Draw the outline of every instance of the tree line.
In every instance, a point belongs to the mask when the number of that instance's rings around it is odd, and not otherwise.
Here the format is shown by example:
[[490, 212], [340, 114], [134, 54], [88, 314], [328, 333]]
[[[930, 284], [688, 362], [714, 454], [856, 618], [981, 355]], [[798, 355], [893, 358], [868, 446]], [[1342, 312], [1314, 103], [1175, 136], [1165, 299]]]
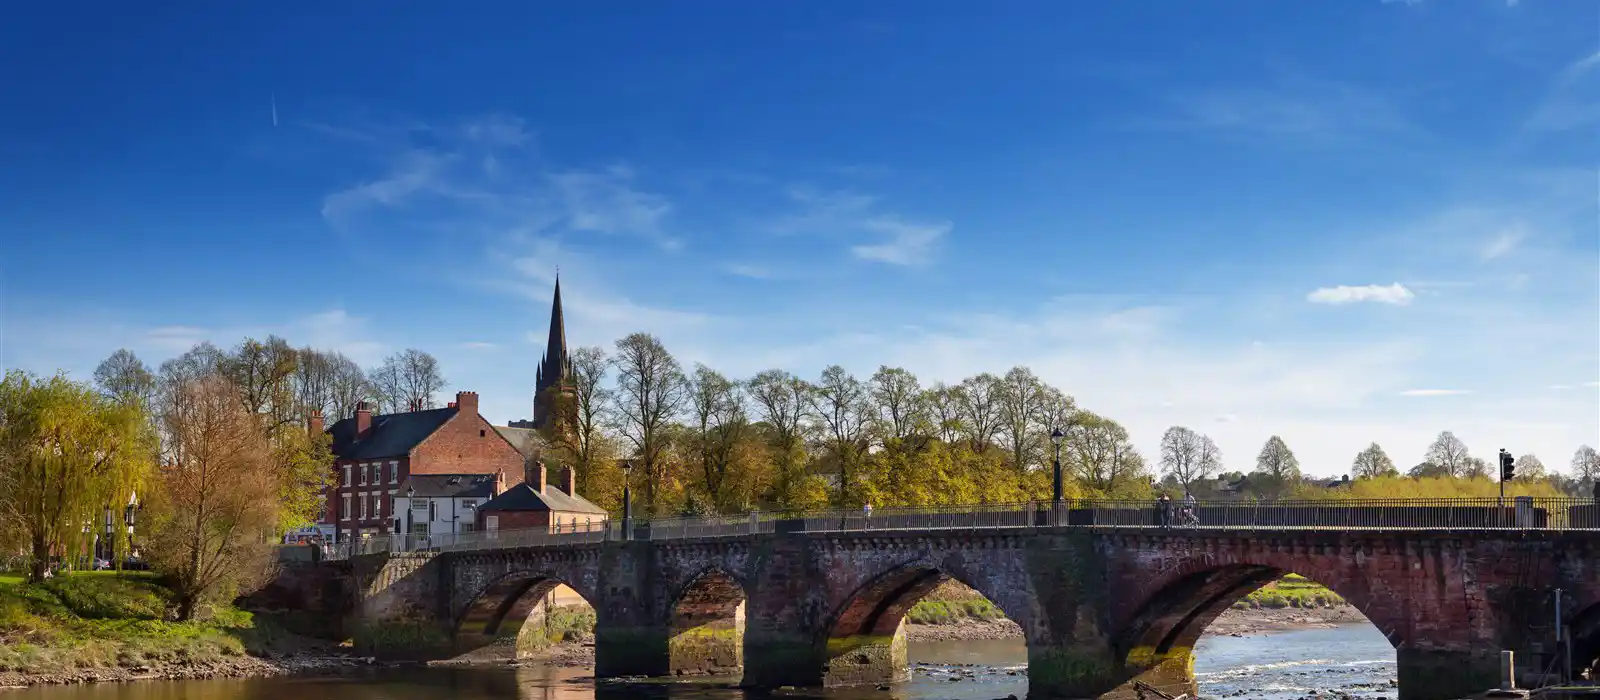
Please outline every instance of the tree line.
[[[1354, 456], [1350, 482], [1327, 485], [1304, 478], [1293, 450], [1276, 434], [1267, 439], [1248, 472], [1225, 470], [1222, 453], [1210, 437], [1182, 425], [1168, 428], [1152, 461], [1145, 459], [1118, 421], [1078, 405], [1073, 397], [1019, 365], [1002, 374], [982, 373], [953, 384], [925, 384], [904, 368], [884, 366], [861, 378], [834, 364], [810, 380], [776, 368], [737, 380], [701, 364], [686, 369], [654, 335], [636, 333], [616, 341], [610, 354], [598, 346], [576, 349], [566, 390], [554, 398], [563, 421], [546, 435], [554, 447], [550, 459], [575, 465], [583, 494], [614, 509], [621, 489], [620, 459], [632, 463], [636, 511], [653, 514], [737, 513], [751, 509], [796, 510], [811, 508], [1014, 502], [1049, 499], [1057, 429], [1068, 498], [1152, 498], [1158, 489], [1202, 497], [1309, 498], [1357, 494], [1373, 497], [1491, 495], [1495, 488], [1487, 465], [1448, 430], [1440, 434], [1421, 463], [1402, 474], [1376, 442]], [[1549, 473], [1535, 455], [1521, 456], [1513, 492], [1547, 496], [1586, 493], [1600, 474], [1600, 457], [1587, 445], [1573, 456], [1571, 477]]]

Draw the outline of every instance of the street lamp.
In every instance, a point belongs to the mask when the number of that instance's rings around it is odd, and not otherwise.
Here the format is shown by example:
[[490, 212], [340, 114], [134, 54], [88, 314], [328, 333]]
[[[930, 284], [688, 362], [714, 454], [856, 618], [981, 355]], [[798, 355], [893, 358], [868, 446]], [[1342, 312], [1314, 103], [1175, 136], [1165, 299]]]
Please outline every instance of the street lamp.
[[135, 515], [136, 507], [132, 497], [124, 510], [124, 523], [126, 527], [126, 532], [128, 544], [128, 556], [124, 558], [131, 560], [136, 554], [134, 543], [134, 537]]
[[104, 557], [109, 563], [114, 557], [114, 546], [113, 542], [114, 528], [113, 512], [109, 504], [103, 508], [104, 534], [104, 547], [103, 549]]
[[415, 510], [413, 502], [415, 491], [414, 486], [408, 486], [406, 493], [407, 500], [406, 515], [406, 526], [405, 531], [402, 535], [402, 543], [409, 542], [413, 529], [413, 514]]
[[1064, 434], [1060, 428], [1056, 427], [1051, 432], [1050, 439], [1054, 447], [1053, 474], [1053, 503], [1059, 505], [1063, 500], [1063, 477], [1060, 453]]
[[631, 461], [625, 460], [622, 465], [624, 476], [623, 501], [623, 539], [630, 539], [631, 529], [631, 498], [630, 483], [631, 472], [633, 468]]

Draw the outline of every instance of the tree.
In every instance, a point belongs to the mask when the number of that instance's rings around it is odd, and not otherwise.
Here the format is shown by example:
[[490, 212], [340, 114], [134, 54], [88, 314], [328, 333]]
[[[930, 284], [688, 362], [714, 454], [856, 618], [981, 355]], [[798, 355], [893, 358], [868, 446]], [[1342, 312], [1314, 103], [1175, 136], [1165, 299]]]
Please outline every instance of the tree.
[[284, 339], [270, 335], [265, 343], [247, 338], [231, 353], [224, 356], [220, 368], [222, 374], [240, 394], [245, 410], [263, 419], [267, 430], [271, 431], [292, 422], [297, 414], [293, 381], [299, 361], [298, 353]]
[[1474, 479], [1486, 479], [1490, 477], [1491, 472], [1489, 463], [1481, 457], [1472, 456], [1467, 458], [1465, 465], [1461, 473], [1457, 475], [1459, 478]]
[[613, 365], [618, 372], [617, 389], [617, 413], [623, 433], [633, 444], [645, 482], [644, 505], [649, 513], [655, 512], [659, 491], [669, 478], [665, 457], [669, 443], [667, 430], [686, 400], [685, 378], [678, 363], [655, 336], [643, 333], [634, 333], [617, 341]]
[[168, 441], [169, 460], [160, 468], [160, 488], [151, 504], [154, 515], [147, 547], [154, 567], [171, 580], [181, 620], [191, 619], [202, 601], [231, 599], [265, 580], [274, 554], [273, 535], [280, 516], [278, 498], [281, 488], [271, 460], [272, 448], [258, 419], [238, 399], [240, 389], [220, 374], [183, 379], [165, 388], [160, 418]]
[[308, 347], [297, 350], [297, 363], [291, 382], [298, 411], [307, 415], [314, 412], [341, 417], [334, 410], [335, 384], [339, 357], [336, 353], [320, 351]]
[[110, 504], [122, 505], [150, 472], [155, 440], [142, 405], [120, 402], [60, 375], [43, 380], [23, 372], [11, 371], [0, 382], [0, 524], [18, 533], [31, 554], [29, 581], [42, 581], [52, 554], [82, 539], [84, 525], [98, 521], [97, 516]]
[[1011, 369], [994, 385], [999, 434], [1005, 437], [1013, 468], [1022, 472], [1037, 461], [1047, 440], [1050, 428], [1039, 429], [1049, 394], [1046, 385], [1027, 368], [1019, 366]]
[[1532, 454], [1524, 454], [1516, 459], [1514, 463], [1515, 475], [1517, 479], [1532, 480], [1545, 479], [1548, 475], [1546, 467], [1538, 457]]
[[962, 428], [974, 450], [982, 450], [990, 447], [1000, 426], [1000, 417], [998, 411], [1000, 378], [988, 373], [983, 373], [962, 381], [954, 393]]
[[884, 366], [880, 367], [871, 379], [870, 386], [871, 399], [877, 408], [876, 423], [877, 432], [887, 446], [891, 441], [900, 442], [914, 435], [928, 437], [932, 427], [925, 395], [916, 376], [904, 368]]
[[437, 360], [431, 354], [415, 349], [407, 349], [385, 359], [378, 369], [368, 378], [380, 404], [386, 412], [398, 412], [412, 409], [429, 409], [437, 406], [436, 395], [443, 390], [446, 384]]
[[358, 404], [372, 396], [374, 391], [364, 371], [355, 361], [339, 353], [334, 353], [331, 357], [331, 373], [329, 395], [331, 415], [337, 419], [353, 416]]
[[924, 393], [924, 402], [928, 407], [935, 429], [940, 440], [946, 444], [954, 444], [965, 431], [962, 415], [961, 390], [957, 387], [950, 387], [941, 382], [934, 385]]
[[699, 364], [688, 381], [689, 405], [694, 420], [692, 442], [702, 481], [700, 485], [715, 511], [726, 511], [737, 506], [739, 500], [730, 491], [732, 471], [736, 465], [738, 451], [747, 436], [749, 423], [742, 386], [708, 367]]
[[1585, 485], [1592, 486], [1600, 477], [1600, 452], [1588, 445], [1582, 445], [1576, 451], [1571, 462], [1572, 478], [1579, 482], [1580, 486]]
[[1473, 466], [1470, 462], [1471, 457], [1466, 445], [1449, 430], [1441, 432], [1430, 446], [1425, 457], [1425, 463], [1430, 464], [1445, 475], [1457, 477], [1465, 476]]
[[1101, 496], [1113, 496], [1132, 483], [1148, 481], [1144, 460], [1130, 442], [1127, 430], [1114, 420], [1088, 412], [1080, 412], [1067, 434], [1063, 465], [1087, 486], [1098, 491]]
[[766, 429], [770, 432], [772, 447], [777, 461], [774, 478], [772, 501], [783, 508], [790, 509], [811, 501], [807, 480], [801, 469], [804, 458], [803, 450], [810, 411], [811, 386], [803, 380], [783, 370], [771, 369], [759, 373], [746, 383], [748, 394], [754, 400]]
[[1294, 483], [1301, 479], [1299, 463], [1292, 451], [1279, 436], [1274, 435], [1267, 440], [1257, 458], [1255, 473], [1260, 477], [1256, 481], [1263, 484], [1263, 491], [1273, 496], [1281, 495]]
[[1183, 426], [1172, 426], [1164, 433], [1160, 444], [1161, 454], [1160, 460], [1163, 473], [1175, 479], [1187, 493], [1191, 493], [1194, 484], [1220, 471], [1222, 467], [1220, 452], [1212, 439]]
[[824, 369], [812, 392], [812, 411], [817, 417], [830, 455], [835, 461], [839, 476], [837, 500], [840, 505], [853, 504], [856, 484], [852, 480], [852, 474], [867, 446], [865, 440], [869, 417], [868, 392], [866, 386], [837, 364]]
[[602, 427], [613, 420], [609, 410], [615, 394], [605, 386], [609, 363], [602, 348], [589, 346], [576, 349], [570, 356], [570, 369], [567, 379], [569, 392], [558, 397], [558, 401], [569, 401], [575, 404], [570, 411], [563, 406], [555, 415], [571, 417], [575, 425], [554, 432], [557, 446], [566, 450], [576, 464], [576, 480], [579, 491], [588, 495], [595, 484], [591, 483], [605, 453], [606, 442]]
[[150, 370], [131, 350], [119, 349], [99, 365], [94, 373], [95, 383], [106, 395], [121, 403], [148, 407], [153, 400], [156, 389], [156, 377]]
[[1356, 479], [1398, 476], [1398, 471], [1393, 462], [1375, 441], [1356, 455], [1351, 471], [1351, 476]]

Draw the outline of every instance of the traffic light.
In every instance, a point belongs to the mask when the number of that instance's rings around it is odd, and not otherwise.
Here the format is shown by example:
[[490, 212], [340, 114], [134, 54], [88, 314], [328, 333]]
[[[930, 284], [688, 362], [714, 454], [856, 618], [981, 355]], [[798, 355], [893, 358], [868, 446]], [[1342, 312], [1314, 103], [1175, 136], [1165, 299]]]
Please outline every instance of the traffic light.
[[1499, 450], [1499, 459], [1502, 478], [1502, 482], [1514, 479], [1514, 456], [1504, 449]]

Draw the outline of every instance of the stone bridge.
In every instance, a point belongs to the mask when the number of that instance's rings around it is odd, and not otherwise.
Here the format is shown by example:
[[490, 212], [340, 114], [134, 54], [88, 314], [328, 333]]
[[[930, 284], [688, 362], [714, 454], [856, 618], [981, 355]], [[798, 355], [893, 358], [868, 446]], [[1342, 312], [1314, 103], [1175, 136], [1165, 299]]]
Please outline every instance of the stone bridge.
[[599, 678], [741, 672], [752, 687], [876, 684], [902, 680], [909, 674], [902, 620], [915, 601], [951, 577], [981, 592], [1023, 628], [1028, 649], [1030, 695], [1037, 697], [1121, 697], [1137, 679], [1170, 691], [1194, 688], [1193, 647], [1204, 629], [1222, 611], [1263, 584], [1292, 571], [1327, 586], [1358, 608], [1394, 644], [1403, 700], [1451, 699], [1499, 685], [1499, 652], [1511, 648], [1524, 668], [1545, 668], [1554, 653], [1554, 590], [1562, 590], [1582, 662], [1600, 654], [1600, 535], [1580, 530], [1172, 530], [1093, 527], [1020, 527], [973, 530], [749, 534], [674, 540], [582, 543], [474, 551], [364, 555], [322, 566], [350, 566], [357, 640], [380, 653], [461, 654], [505, 636], [518, 635], [519, 654], [540, 647], [543, 635], [518, 634], [540, 618], [543, 593], [565, 582], [596, 608], [596, 671]]

